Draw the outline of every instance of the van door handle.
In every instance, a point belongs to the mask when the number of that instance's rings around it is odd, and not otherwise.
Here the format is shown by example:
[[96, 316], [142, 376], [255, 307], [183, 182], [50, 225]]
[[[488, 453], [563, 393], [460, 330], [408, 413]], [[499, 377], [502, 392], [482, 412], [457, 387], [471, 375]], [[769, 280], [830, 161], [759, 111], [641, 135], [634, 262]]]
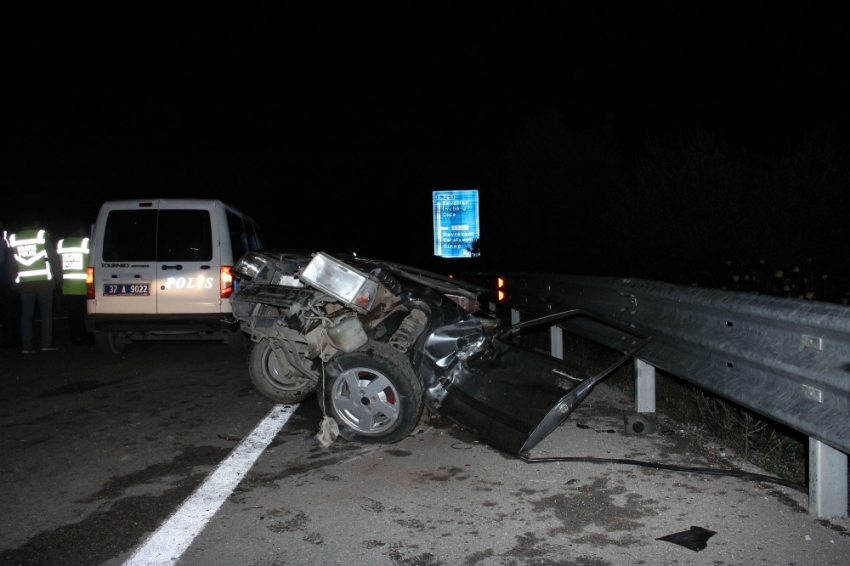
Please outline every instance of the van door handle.
[[183, 269], [183, 267], [180, 263], [176, 265], [162, 265], [162, 270], [166, 270], [173, 269], [178, 270], [178, 271]]
[[211, 268], [211, 266], [209, 265], [203, 265], [199, 267], [201, 268], [200, 269], [206, 270]]

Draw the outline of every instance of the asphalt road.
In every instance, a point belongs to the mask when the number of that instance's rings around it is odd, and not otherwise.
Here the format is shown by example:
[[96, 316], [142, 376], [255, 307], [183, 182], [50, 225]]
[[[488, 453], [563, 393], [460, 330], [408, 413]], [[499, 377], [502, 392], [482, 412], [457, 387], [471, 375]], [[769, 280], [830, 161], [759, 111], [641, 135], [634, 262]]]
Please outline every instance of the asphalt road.
[[[439, 418], [424, 419], [412, 436], [395, 445], [363, 445], [340, 440], [324, 451], [312, 442], [321, 414], [313, 398], [301, 404], [176, 563], [182, 565], [320, 565], [327, 564], [422, 565], [793, 564], [850, 564], [850, 523], [846, 520], [818, 521], [806, 512], [806, 495], [781, 486], [733, 478], [680, 473], [623, 465], [580, 463], [528, 464], [477, 443], [472, 435]], [[275, 406], [252, 392], [244, 360], [216, 342], [144, 342], [131, 344], [122, 356], [105, 356], [88, 347], [69, 346], [60, 321], [57, 327], [58, 351], [23, 356], [18, 350], [0, 349], [0, 564], [121, 565], [168, 518]], [[756, 470], [728, 451], [658, 415], [658, 433], [640, 438], [623, 433], [623, 415], [631, 411], [632, 401], [601, 385], [567, 422], [536, 448], [531, 456], [589, 456]], [[693, 525], [715, 532], [699, 552], [657, 538], [690, 529]]]

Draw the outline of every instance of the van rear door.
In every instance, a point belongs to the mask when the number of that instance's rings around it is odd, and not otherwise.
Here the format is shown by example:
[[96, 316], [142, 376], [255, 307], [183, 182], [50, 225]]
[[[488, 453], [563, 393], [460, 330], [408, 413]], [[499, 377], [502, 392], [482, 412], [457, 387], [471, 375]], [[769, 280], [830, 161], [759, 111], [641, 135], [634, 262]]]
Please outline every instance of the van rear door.
[[102, 234], [95, 235], [101, 240], [96, 245], [97, 255], [93, 261], [95, 272], [94, 288], [96, 303], [96, 312], [106, 314], [156, 314], [156, 255], [158, 202], [154, 201], [121, 201], [112, 203], [110, 207], [101, 212], [106, 218], [99, 218], [98, 223], [104, 226]]
[[162, 199], [159, 205], [156, 275], [157, 295], [157, 310], [158, 314], [205, 313], [219, 313], [221, 309], [220, 286], [220, 272], [221, 256], [218, 236], [214, 237], [213, 205], [208, 202]]

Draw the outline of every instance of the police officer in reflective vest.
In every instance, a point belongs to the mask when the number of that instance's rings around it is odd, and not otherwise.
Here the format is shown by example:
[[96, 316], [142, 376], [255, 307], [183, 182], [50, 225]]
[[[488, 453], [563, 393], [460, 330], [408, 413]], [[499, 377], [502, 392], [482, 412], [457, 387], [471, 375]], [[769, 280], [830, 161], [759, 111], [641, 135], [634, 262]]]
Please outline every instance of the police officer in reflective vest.
[[[57, 243], [57, 252], [61, 257], [64, 282], [62, 286], [63, 302], [68, 318], [71, 341], [75, 345], [93, 343], [92, 337], [85, 327], [86, 301], [86, 273], [89, 255], [89, 237], [69, 237], [61, 240]], [[80, 228], [77, 233], [84, 233], [84, 229]]]
[[9, 246], [14, 261], [7, 262], [7, 269], [13, 288], [21, 294], [21, 336], [23, 347], [23, 352], [28, 354], [36, 351], [33, 341], [33, 323], [36, 301], [39, 306], [42, 326], [41, 351], [57, 350], [52, 344], [53, 318], [53, 298], [54, 290], [62, 285], [63, 279], [60, 259], [52, 243], [48, 231], [40, 229], [36, 222], [33, 226], [28, 226], [9, 237]]

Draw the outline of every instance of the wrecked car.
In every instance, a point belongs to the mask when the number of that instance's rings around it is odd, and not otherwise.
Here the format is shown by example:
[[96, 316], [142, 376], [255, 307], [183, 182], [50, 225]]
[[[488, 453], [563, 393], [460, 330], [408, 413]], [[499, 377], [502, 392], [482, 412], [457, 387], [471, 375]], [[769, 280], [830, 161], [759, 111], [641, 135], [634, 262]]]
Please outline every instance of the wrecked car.
[[579, 311], [565, 311], [508, 328], [478, 304], [485, 288], [392, 262], [321, 252], [283, 251], [258, 251], [245, 254], [234, 268], [239, 288], [232, 296], [233, 311], [252, 343], [247, 361], [252, 385], [262, 396], [279, 403], [299, 403], [315, 393], [323, 413], [336, 432], [349, 440], [371, 443], [395, 443], [408, 436], [418, 424], [426, 403], [438, 414], [475, 433], [483, 441], [497, 449], [514, 454], [526, 453], [562, 423], [598, 382], [631, 357], [647, 340], [639, 341], [633, 349], [594, 378], [552, 356], [517, 344], [512, 338], [519, 329], [552, 324], [573, 316], [595, 317]]

